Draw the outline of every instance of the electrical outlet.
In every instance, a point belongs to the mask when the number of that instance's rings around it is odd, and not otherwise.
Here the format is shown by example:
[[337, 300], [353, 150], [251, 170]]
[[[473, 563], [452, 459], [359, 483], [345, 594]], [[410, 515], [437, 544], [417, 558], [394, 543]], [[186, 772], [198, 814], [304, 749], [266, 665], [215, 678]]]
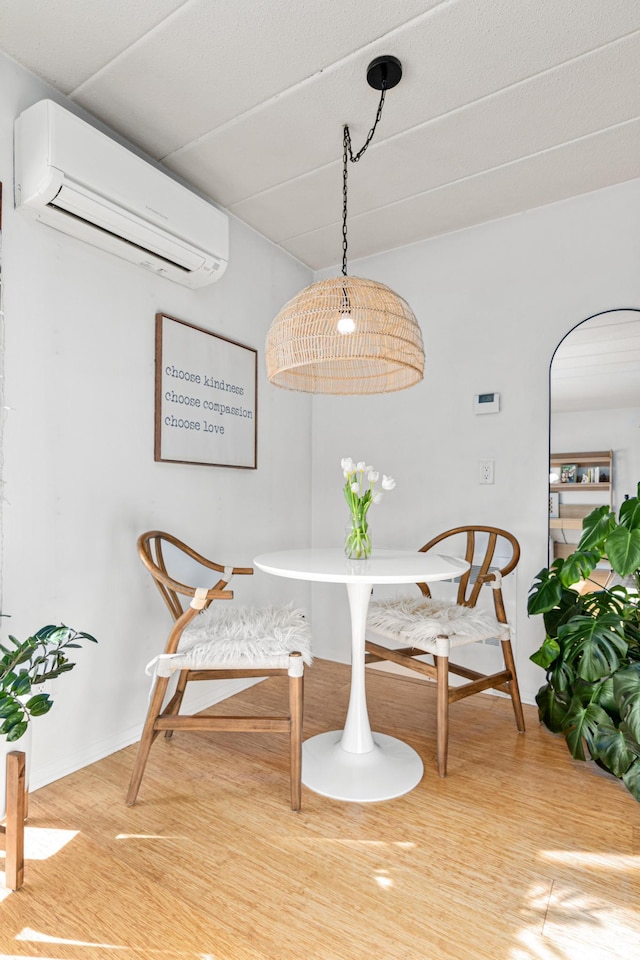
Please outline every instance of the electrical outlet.
[[479, 480], [480, 484], [494, 484], [494, 472], [495, 460], [482, 460], [479, 462], [480, 470], [480, 475]]

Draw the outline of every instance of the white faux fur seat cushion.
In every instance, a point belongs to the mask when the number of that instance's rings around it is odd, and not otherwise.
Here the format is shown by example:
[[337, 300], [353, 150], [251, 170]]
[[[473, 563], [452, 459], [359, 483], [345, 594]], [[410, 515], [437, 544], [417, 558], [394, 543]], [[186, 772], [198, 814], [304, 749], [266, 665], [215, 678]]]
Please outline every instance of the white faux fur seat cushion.
[[[492, 614], [482, 609], [465, 607], [445, 601], [405, 596], [370, 602], [367, 626], [383, 637], [433, 653], [446, 654], [446, 649], [492, 638], [509, 639], [509, 626], [500, 623]], [[446, 638], [446, 643], [437, 643], [438, 638]]]
[[302, 613], [290, 605], [261, 608], [243, 607], [223, 607], [213, 604], [198, 615], [184, 630], [176, 653], [159, 657], [158, 674], [165, 675], [183, 669], [279, 668], [286, 669], [289, 665], [289, 653], [299, 651], [306, 665], [312, 664], [311, 643], [311, 630]]

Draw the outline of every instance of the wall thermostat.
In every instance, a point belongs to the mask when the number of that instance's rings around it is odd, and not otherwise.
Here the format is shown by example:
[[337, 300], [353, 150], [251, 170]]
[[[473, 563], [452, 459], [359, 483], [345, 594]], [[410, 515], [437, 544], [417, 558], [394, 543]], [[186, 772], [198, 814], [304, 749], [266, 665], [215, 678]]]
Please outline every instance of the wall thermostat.
[[477, 414], [486, 414], [499, 412], [500, 406], [500, 393], [490, 392], [492, 393], [482, 393], [474, 396], [474, 412]]

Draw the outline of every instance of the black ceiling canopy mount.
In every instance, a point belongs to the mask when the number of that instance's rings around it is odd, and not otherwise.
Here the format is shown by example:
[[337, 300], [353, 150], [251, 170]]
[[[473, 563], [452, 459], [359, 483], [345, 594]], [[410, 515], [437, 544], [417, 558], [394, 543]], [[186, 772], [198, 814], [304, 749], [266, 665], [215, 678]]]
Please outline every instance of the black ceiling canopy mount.
[[402, 66], [400, 60], [393, 56], [389, 55], [385, 55], [374, 59], [369, 65], [367, 71], [367, 81], [370, 86], [377, 90], [382, 90], [383, 84], [387, 90], [393, 88], [400, 82], [402, 75]]

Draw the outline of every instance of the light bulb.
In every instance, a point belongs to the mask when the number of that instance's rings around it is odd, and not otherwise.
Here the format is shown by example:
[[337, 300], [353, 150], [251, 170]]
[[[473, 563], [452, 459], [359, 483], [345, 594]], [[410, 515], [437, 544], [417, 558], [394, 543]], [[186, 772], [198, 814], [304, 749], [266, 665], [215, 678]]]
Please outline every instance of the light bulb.
[[351, 334], [355, 329], [355, 323], [352, 317], [349, 313], [343, 313], [338, 321], [337, 328], [341, 334]]

